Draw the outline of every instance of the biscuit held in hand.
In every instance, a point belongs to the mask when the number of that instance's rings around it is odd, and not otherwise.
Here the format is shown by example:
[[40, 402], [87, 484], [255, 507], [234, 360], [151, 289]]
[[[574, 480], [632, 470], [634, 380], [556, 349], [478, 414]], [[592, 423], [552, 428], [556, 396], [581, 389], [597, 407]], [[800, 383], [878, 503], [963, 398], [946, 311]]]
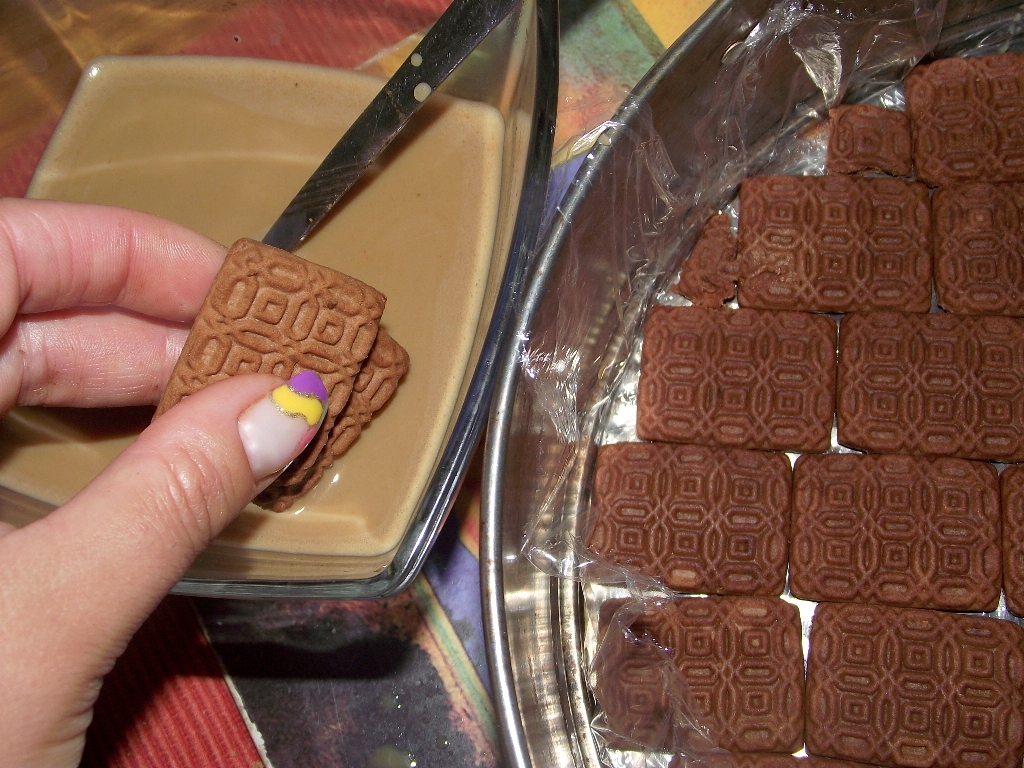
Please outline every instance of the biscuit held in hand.
[[211, 383], [239, 373], [270, 373], [286, 379], [301, 371], [317, 372], [328, 392], [328, 406], [324, 426], [313, 440], [312, 452], [323, 450], [328, 432], [348, 401], [355, 379], [376, 338], [386, 298], [378, 291], [351, 277], [256, 241], [243, 239], [233, 244], [192, 328], [157, 411], [157, 417], [186, 396]]
[[[0, 523], [0, 762], [6, 765], [79, 765], [94, 703], [102, 681], [136, 629], [188, 567], [198, 552], [228, 524], [257, 490], [265, 472], [276, 473], [300, 448], [304, 435], [285, 415], [255, 422], [249, 417], [282, 381], [270, 376], [237, 376], [203, 390], [145, 430], [90, 483], [64, 505], [19, 529]], [[155, 402], [188, 331], [182, 324], [195, 316], [225, 254], [221, 246], [168, 221], [137, 212], [99, 206], [27, 200], [0, 200], [0, 414], [12, 405], [137, 405]], [[241, 432], [273, 446], [257, 465], [248, 463], [256, 443]], [[306, 408], [307, 423], [317, 418], [316, 409]]]

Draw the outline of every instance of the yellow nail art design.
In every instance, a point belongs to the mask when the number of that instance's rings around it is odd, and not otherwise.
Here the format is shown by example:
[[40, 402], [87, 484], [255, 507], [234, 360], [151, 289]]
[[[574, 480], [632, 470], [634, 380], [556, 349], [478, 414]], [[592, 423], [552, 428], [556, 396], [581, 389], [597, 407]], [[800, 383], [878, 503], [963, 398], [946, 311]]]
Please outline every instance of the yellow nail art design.
[[318, 426], [323, 410], [323, 405], [315, 396], [296, 393], [285, 384], [273, 390], [271, 396], [273, 401], [281, 410], [290, 415], [304, 417], [310, 426]]

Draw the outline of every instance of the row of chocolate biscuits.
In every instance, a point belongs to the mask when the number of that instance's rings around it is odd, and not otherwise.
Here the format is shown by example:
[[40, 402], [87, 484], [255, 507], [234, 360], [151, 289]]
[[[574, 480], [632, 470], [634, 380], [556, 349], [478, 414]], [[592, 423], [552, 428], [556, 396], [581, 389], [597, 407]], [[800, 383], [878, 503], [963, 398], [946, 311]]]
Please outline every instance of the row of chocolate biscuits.
[[[779, 453], [658, 443], [622, 443], [600, 450], [594, 496], [598, 521], [588, 541], [593, 550], [607, 559], [635, 567], [679, 591], [724, 596], [678, 599], [642, 616], [631, 628], [669, 650], [717, 744], [726, 750], [796, 752], [806, 743], [809, 753], [883, 765], [966, 765], [963, 754], [987, 755], [979, 764], [1019, 766], [1024, 746], [1024, 632], [1009, 622], [942, 612], [992, 610], [999, 600], [1002, 558], [1006, 575], [1023, 571], [1024, 467], [1010, 467], [999, 477], [991, 464], [957, 459], [839, 454], [800, 457], [791, 481], [788, 459]], [[663, 727], [671, 705], [660, 672], [645, 665], [641, 654], [610, 666], [618, 695], [603, 698], [612, 728], [650, 745], [650, 733]], [[819, 603], [813, 620], [806, 694], [800, 620], [796, 607], [781, 600], [788, 565], [790, 593]], [[1019, 611], [1020, 594], [1007, 590], [1007, 604]], [[1006, 515], [1000, 524], [1000, 480]], [[1000, 527], [1006, 555], [1000, 558]]]
[[[861, 104], [835, 107], [830, 114], [826, 176], [768, 176], [747, 178], [740, 187], [739, 249], [725, 213], [710, 219], [684, 267], [677, 290], [699, 306], [716, 307], [735, 295], [741, 307], [837, 313], [878, 310], [928, 312], [931, 307], [933, 273], [938, 304], [956, 314], [1024, 316], [1024, 146], [1024, 54], [1003, 54], [975, 59], [945, 59], [914, 70], [905, 82], [906, 113]], [[847, 175], [866, 170], [907, 177], [913, 167], [917, 179]]]
[[[857, 107], [839, 107], [832, 112], [827, 177], [752, 177], [741, 184], [738, 252], [726, 216], [709, 221], [676, 287], [697, 306], [655, 308], [646, 325], [638, 396], [637, 435], [652, 442], [604, 446], [598, 454], [588, 546], [597, 556], [638, 569], [674, 590], [714, 596], [679, 598], [641, 615], [631, 629], [668, 649], [711, 736], [722, 749], [738, 753], [793, 753], [805, 746], [810, 755], [888, 766], [1020, 766], [1024, 755], [1024, 630], [1011, 622], [950, 612], [993, 610], [1003, 587], [1010, 610], [1024, 615], [1024, 466], [997, 471], [989, 462], [1024, 462], [1024, 319], [1024, 146], [1024, 57], [1008, 54], [968, 60], [942, 60], [914, 70], [906, 81], [907, 113]], [[647, 647], [625, 645], [625, 657], [604, 668], [598, 687], [611, 729], [650, 747], [673, 747], [665, 726], [677, 704]], [[805, 676], [799, 611], [781, 599], [788, 567], [791, 594], [816, 602]], [[792, 472], [782, 451], [815, 454], [831, 448], [834, 413], [839, 444], [880, 455], [802, 455]], [[838, 175], [870, 170], [909, 176], [912, 160], [918, 181]], [[931, 314], [933, 258], [936, 295], [949, 314]], [[741, 310], [720, 308], [736, 294]], [[618, 605], [601, 610], [604, 628]], [[848, 312], [838, 327], [828, 315]]]

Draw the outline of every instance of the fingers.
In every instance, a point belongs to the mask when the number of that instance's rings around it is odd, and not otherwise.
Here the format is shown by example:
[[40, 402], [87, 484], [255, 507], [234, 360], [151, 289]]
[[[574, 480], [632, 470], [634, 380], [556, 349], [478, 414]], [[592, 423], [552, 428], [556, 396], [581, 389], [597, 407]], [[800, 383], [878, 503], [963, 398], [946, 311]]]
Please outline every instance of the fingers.
[[0, 414], [16, 404], [91, 407], [157, 403], [188, 334], [188, 328], [181, 324], [147, 318], [114, 309], [91, 309], [18, 316], [8, 333], [0, 339]]
[[[140, 404], [156, 402], [185, 338], [181, 325], [194, 319], [224, 257], [225, 249], [213, 241], [166, 220], [140, 212], [95, 205], [16, 199], [0, 199], [0, 415], [16, 403], [87, 406]], [[105, 310], [92, 312], [81, 308], [101, 307]]]
[[95, 205], [7, 198], [0, 200], [0, 328], [6, 327], [17, 313], [43, 312], [73, 307], [114, 305], [147, 315], [177, 322], [190, 321], [196, 313], [224, 257], [225, 249], [213, 241], [169, 221], [136, 211]]
[[98, 691], [98, 683], [141, 623], [192, 562], [252, 496], [303, 449], [321, 423], [326, 407], [326, 391], [315, 374], [303, 373], [283, 387], [276, 377], [261, 375], [236, 376], [199, 391], [159, 418], [94, 481], [64, 506], [23, 529], [0, 536], [0, 669], [0, 690], [25, 692], [16, 712], [0, 717], [0, 744], [15, 738], [20, 744], [63, 744], [82, 737], [72, 729], [86, 727], [75, 713], [88, 712]]
[[327, 394], [316, 375], [306, 372], [285, 386], [272, 375], [243, 375], [220, 381], [190, 396], [155, 421], [112, 464], [73, 499], [39, 522], [48, 524], [44, 531], [33, 532], [34, 524], [5, 538], [23, 537], [58, 555], [59, 566], [48, 581], [59, 583], [72, 612], [103, 628], [135, 605], [139, 621], [178, 580], [196, 556], [217, 535], [269, 477], [273, 477], [306, 446], [322, 420]]

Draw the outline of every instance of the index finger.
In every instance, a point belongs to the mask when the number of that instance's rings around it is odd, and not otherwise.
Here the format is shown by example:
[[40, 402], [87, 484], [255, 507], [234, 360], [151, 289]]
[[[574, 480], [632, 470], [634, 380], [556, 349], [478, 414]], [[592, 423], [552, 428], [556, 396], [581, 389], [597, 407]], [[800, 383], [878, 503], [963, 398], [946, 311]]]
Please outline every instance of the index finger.
[[17, 313], [43, 312], [69, 308], [112, 305], [153, 317], [179, 322], [191, 321], [195, 317], [227, 251], [214, 241], [167, 220], [137, 211], [89, 204], [8, 198], [0, 200], [0, 329], [7, 327]]

